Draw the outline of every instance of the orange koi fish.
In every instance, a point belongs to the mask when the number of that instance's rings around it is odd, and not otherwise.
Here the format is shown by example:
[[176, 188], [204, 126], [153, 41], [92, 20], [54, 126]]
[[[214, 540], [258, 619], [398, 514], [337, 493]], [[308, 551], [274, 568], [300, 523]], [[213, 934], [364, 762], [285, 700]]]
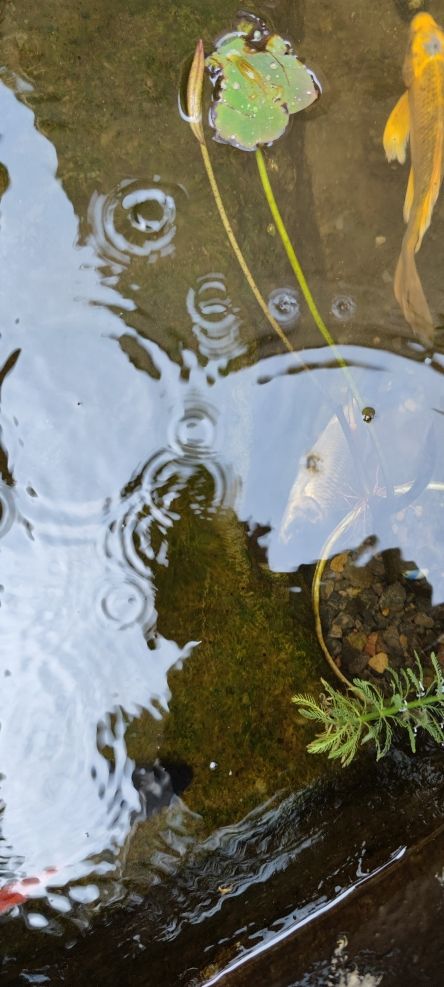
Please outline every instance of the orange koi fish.
[[0, 888], [0, 915], [7, 912], [17, 905], [21, 905], [33, 896], [31, 891], [38, 886], [46, 887], [46, 881], [49, 876], [56, 873], [56, 868], [47, 868], [41, 877], [32, 877], [20, 879], [7, 884]]
[[430, 14], [420, 13], [412, 19], [408, 46], [403, 67], [403, 77], [407, 90], [401, 97], [389, 117], [383, 135], [384, 150], [389, 161], [396, 159], [401, 163], [405, 161], [407, 144], [410, 137], [411, 166], [404, 206], [404, 219], [407, 225], [394, 278], [394, 293], [406, 319], [414, 331], [430, 344], [433, 337], [433, 322], [417, 270], [415, 258], [429, 225], [442, 182], [444, 166], [444, 32]]

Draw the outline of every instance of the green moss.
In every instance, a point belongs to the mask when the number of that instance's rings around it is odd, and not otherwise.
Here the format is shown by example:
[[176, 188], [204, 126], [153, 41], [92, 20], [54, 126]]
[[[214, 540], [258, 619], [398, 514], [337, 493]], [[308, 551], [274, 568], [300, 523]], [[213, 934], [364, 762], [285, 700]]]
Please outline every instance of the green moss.
[[[160, 759], [185, 761], [193, 768], [194, 778], [185, 798], [190, 809], [202, 815], [206, 829], [237, 820], [279, 789], [304, 787], [319, 770], [306, 753], [307, 729], [291, 702], [293, 692], [311, 689], [319, 673], [319, 656], [311, 626], [309, 603], [302, 594], [291, 593], [288, 577], [275, 577], [259, 565], [250, 552], [246, 532], [230, 512], [214, 518], [196, 517], [183, 502], [178, 509], [182, 519], [173, 529], [170, 544], [168, 568], [158, 567], [155, 578], [158, 589], [159, 631], [183, 644], [192, 639], [201, 641], [181, 669], [174, 670], [169, 677], [172, 698], [159, 743]], [[145, 717], [131, 725], [128, 741], [130, 755], [146, 760], [153, 746], [152, 721]]]

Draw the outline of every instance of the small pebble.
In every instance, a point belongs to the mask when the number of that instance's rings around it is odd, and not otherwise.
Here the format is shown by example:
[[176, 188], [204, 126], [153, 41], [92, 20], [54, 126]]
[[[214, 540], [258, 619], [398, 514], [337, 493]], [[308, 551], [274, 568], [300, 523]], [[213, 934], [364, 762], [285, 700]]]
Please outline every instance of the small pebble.
[[332, 638], [342, 638], [343, 632], [342, 628], [340, 627], [338, 623], [333, 623], [329, 631], [329, 636]]
[[386, 242], [386, 237], [382, 235], [380, 235], [375, 237], [375, 246], [378, 247], [383, 246]]
[[344, 569], [345, 565], [348, 560], [348, 553], [341, 553], [333, 558], [330, 563], [330, 567], [332, 571], [338, 573], [342, 573]]
[[429, 628], [434, 627], [434, 622], [433, 618], [426, 614], [421, 612], [416, 615], [414, 619], [416, 625], [420, 627]]
[[364, 632], [360, 631], [355, 631], [347, 635], [347, 641], [352, 647], [358, 651], [364, 651], [367, 641], [367, 636]]
[[400, 644], [400, 636], [397, 627], [391, 623], [383, 632], [383, 636], [384, 642], [387, 647], [390, 651], [395, 650], [399, 650]]
[[373, 658], [376, 653], [376, 649], [378, 640], [378, 632], [374, 631], [368, 636], [367, 641], [365, 648], [366, 653]]
[[387, 669], [389, 664], [388, 657], [387, 653], [381, 651], [376, 654], [371, 658], [369, 659], [368, 664], [373, 670], [381, 674]]
[[400, 583], [392, 583], [382, 594], [380, 600], [380, 607], [383, 614], [385, 615], [385, 609], [390, 610], [399, 611], [403, 609], [406, 598], [406, 591]]

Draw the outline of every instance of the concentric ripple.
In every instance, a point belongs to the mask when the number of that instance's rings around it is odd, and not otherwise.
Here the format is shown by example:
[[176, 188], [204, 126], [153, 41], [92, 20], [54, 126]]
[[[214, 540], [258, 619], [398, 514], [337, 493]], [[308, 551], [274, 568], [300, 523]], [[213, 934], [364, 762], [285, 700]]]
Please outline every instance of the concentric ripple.
[[183, 413], [180, 418], [173, 423], [171, 431], [171, 444], [173, 448], [187, 458], [205, 459], [209, 456], [213, 456], [216, 437], [217, 414], [216, 409], [201, 400], [196, 396], [191, 395], [185, 406]]
[[160, 180], [156, 175], [151, 186], [146, 186], [139, 181], [128, 179], [123, 181], [107, 195], [96, 193], [92, 196], [88, 212], [88, 216], [96, 246], [101, 256], [120, 265], [127, 265], [133, 257], [146, 257], [150, 263], [174, 253], [174, 240], [176, 232], [176, 203], [173, 190], [160, 184]]
[[185, 406], [171, 424], [169, 446], [158, 451], [131, 482], [124, 494], [106, 534], [104, 549], [107, 557], [127, 566], [139, 576], [150, 576], [152, 563], [164, 564], [167, 560], [169, 531], [180, 518], [183, 508], [182, 497], [186, 496], [187, 509], [200, 516], [208, 515], [221, 507], [232, 505], [236, 491], [234, 479], [229, 470], [217, 459], [217, 411], [198, 396], [191, 393]]
[[226, 359], [231, 358], [245, 351], [245, 347], [240, 338], [240, 321], [227, 292], [224, 276], [218, 273], [211, 273], [197, 279], [197, 284], [195, 288], [190, 288], [187, 295], [186, 306], [193, 324], [193, 331], [198, 341], [201, 354], [209, 359]]
[[278, 323], [284, 328], [291, 328], [296, 324], [300, 317], [300, 306], [298, 292], [293, 288], [277, 288], [272, 291], [268, 299], [268, 306], [271, 313]]
[[335, 297], [332, 302], [331, 309], [332, 314], [339, 322], [348, 322], [354, 317], [357, 307], [356, 301], [352, 297], [345, 294], [342, 294]]
[[122, 629], [127, 628], [137, 623], [141, 625], [145, 633], [153, 627], [155, 622], [154, 597], [146, 579], [142, 585], [137, 579], [125, 577], [119, 580], [117, 573], [113, 578], [109, 579], [106, 584], [101, 590], [98, 602], [101, 615], [107, 620], [112, 622]]

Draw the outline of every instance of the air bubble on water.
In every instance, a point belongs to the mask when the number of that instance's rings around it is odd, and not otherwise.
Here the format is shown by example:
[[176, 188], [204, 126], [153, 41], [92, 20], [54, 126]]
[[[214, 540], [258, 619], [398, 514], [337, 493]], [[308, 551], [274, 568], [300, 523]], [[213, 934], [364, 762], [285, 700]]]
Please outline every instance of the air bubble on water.
[[331, 313], [338, 321], [347, 322], [353, 318], [356, 312], [357, 306], [355, 300], [350, 296], [343, 294], [335, 297], [332, 302], [331, 309]]
[[268, 305], [270, 312], [275, 319], [282, 327], [289, 328], [296, 324], [300, 317], [300, 306], [298, 293], [295, 288], [275, 288], [268, 297]]

